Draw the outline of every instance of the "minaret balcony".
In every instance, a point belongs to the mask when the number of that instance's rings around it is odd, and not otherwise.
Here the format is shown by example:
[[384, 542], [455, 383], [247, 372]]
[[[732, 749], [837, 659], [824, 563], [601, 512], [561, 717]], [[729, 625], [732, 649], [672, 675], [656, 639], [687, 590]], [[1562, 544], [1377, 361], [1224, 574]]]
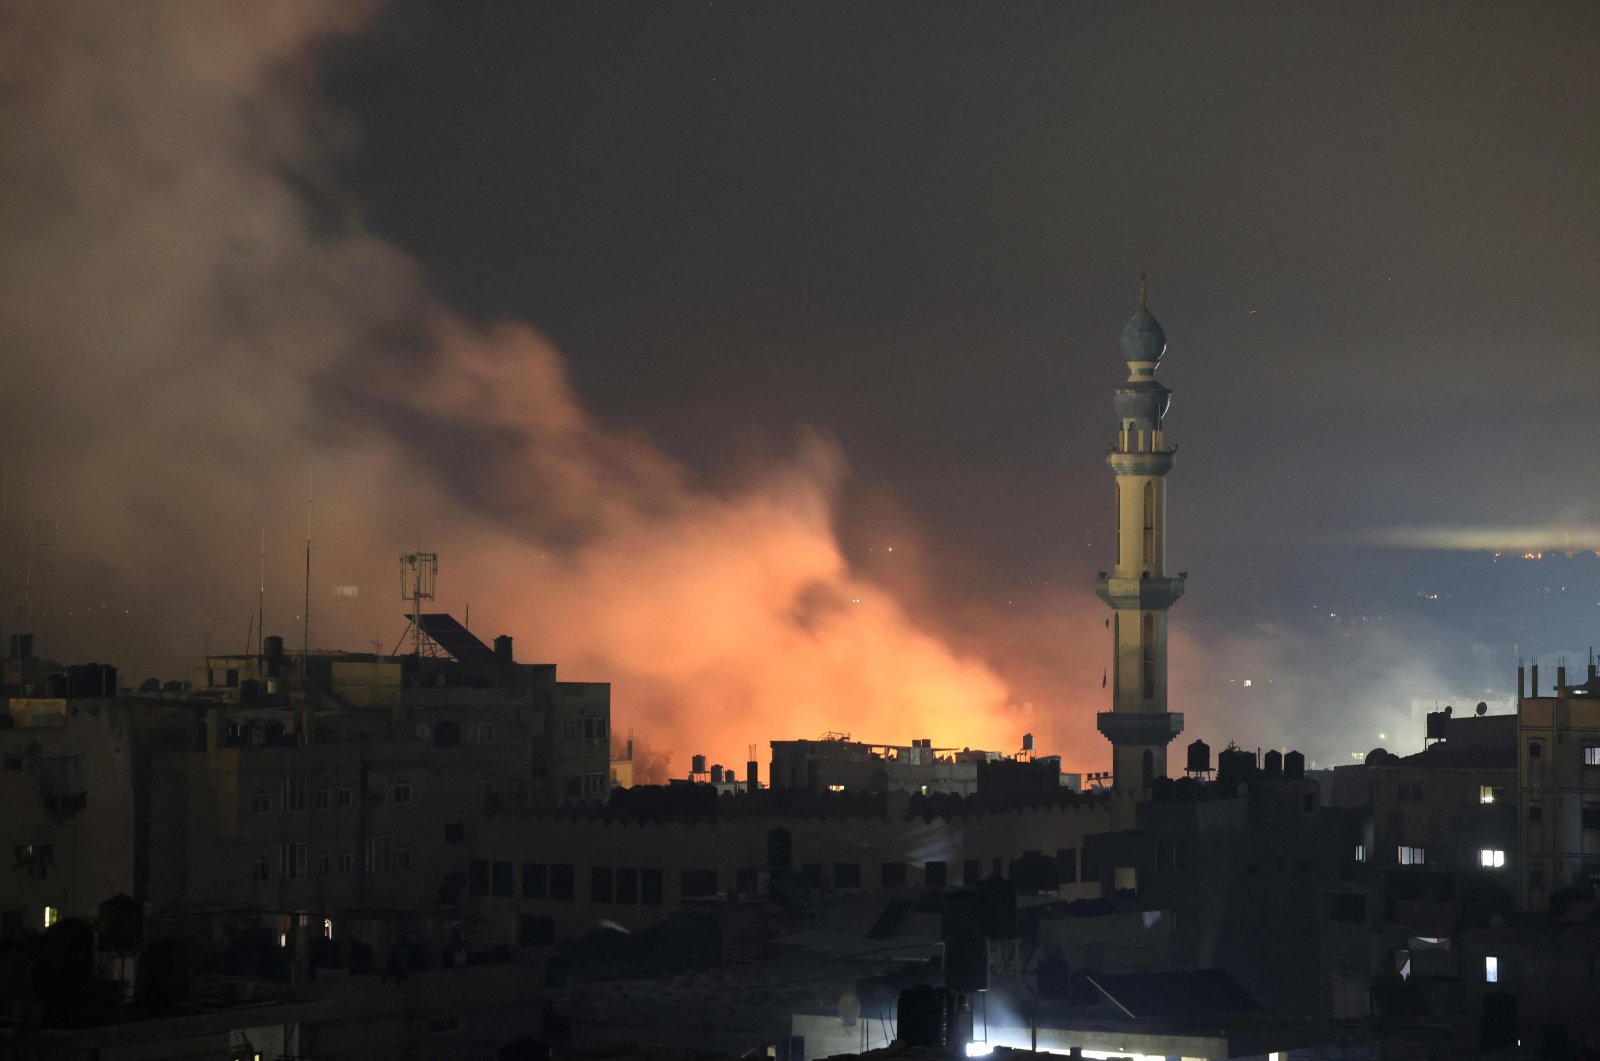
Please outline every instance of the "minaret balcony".
[[1166, 712], [1112, 712], [1097, 713], [1097, 730], [1114, 745], [1165, 745], [1183, 731], [1184, 717], [1182, 713]]
[[1140, 451], [1134, 450], [1126, 451], [1113, 448], [1107, 453], [1107, 462], [1115, 475], [1148, 476], [1166, 476], [1171, 470], [1175, 461], [1176, 446], [1155, 450]]
[[1119, 577], [1102, 573], [1095, 581], [1096, 594], [1113, 609], [1166, 610], [1182, 596], [1185, 586], [1184, 576], [1159, 576]]

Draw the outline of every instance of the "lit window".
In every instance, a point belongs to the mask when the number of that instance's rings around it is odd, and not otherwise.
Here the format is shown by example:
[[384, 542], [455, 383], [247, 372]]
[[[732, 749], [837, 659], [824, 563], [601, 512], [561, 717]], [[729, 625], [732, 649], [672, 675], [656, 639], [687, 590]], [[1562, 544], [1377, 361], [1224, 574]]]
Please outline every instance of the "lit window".
[[1400, 865], [1421, 865], [1425, 863], [1424, 848], [1420, 846], [1410, 846], [1402, 845], [1398, 848], [1397, 859]]
[[1484, 785], [1479, 788], [1479, 800], [1481, 804], [1491, 804], [1495, 802], [1494, 790], [1493, 786]]
[[44, 927], [48, 928], [58, 923], [60, 917], [58, 908], [51, 906], [44, 907]]
[[828, 791], [833, 792], [843, 792], [846, 787], [842, 784], [830, 784], [828, 787]]
[[1485, 956], [1485, 982], [1490, 983], [1498, 983], [1498, 958], [1495, 956]]
[[1480, 849], [1480, 866], [1484, 868], [1499, 868], [1505, 865], [1505, 851], [1496, 849]]
[[1356, 862], [1361, 863], [1366, 861], [1366, 854], [1365, 845], [1359, 843], [1355, 845], [1355, 853], [1354, 858]]
[[1594, 744], [1584, 745], [1584, 765], [1589, 766], [1600, 766], [1600, 745]]
[[333, 923], [331, 919], [323, 919], [323, 930], [324, 938], [330, 940], [333, 938]]

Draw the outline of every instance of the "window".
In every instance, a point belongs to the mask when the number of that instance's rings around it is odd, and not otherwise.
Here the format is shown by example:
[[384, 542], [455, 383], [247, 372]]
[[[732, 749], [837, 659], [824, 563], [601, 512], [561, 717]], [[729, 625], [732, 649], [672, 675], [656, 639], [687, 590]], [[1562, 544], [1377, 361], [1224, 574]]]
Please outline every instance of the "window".
[[861, 883], [860, 863], [849, 862], [851, 863], [835, 863], [833, 867], [833, 885], [838, 888], [859, 888]]
[[569, 776], [564, 779], [564, 791], [568, 797], [580, 797], [582, 794], [582, 782], [580, 777], [576, 776]]
[[1143, 499], [1143, 563], [1154, 564], [1156, 552], [1155, 539], [1155, 494], [1153, 482], [1147, 481], [1144, 486]]
[[402, 781], [395, 784], [393, 788], [392, 798], [392, 802], [396, 804], [409, 804], [412, 800], [412, 787], [409, 782]]
[[366, 854], [366, 869], [371, 872], [388, 872], [393, 866], [393, 842], [391, 837], [373, 837], [368, 839]]
[[659, 906], [663, 904], [664, 884], [662, 869], [646, 868], [640, 870], [640, 904], [650, 906]]
[[1497, 983], [1499, 979], [1498, 974], [1498, 958], [1495, 956], [1485, 956], [1484, 963], [1484, 978], [1486, 983]]
[[1581, 825], [1584, 830], [1600, 830], [1600, 805], [1588, 804], [1581, 808]]
[[460, 843], [464, 841], [464, 825], [461, 823], [446, 823], [444, 827], [444, 838], [446, 843]]
[[270, 864], [270, 860], [265, 857], [259, 857], [254, 860], [252, 868], [252, 880], [257, 881], [266, 881], [271, 879]]
[[585, 738], [591, 740], [606, 740], [608, 725], [608, 720], [603, 717], [590, 717], [583, 720]]
[[330, 862], [329, 855], [324, 852], [318, 852], [315, 857], [315, 874], [319, 877], [327, 877], [330, 873]]
[[610, 866], [593, 866], [591, 870], [590, 901], [600, 903], [609, 903], [613, 901], [613, 872]]
[[522, 898], [543, 899], [547, 894], [547, 870], [545, 864], [535, 863], [522, 863]]
[[1496, 802], [1496, 792], [1494, 786], [1483, 785], [1479, 787], [1479, 800], [1480, 804], [1491, 804]]
[[557, 900], [570, 901], [574, 898], [575, 888], [575, 876], [573, 866], [566, 864], [554, 864], [549, 867], [549, 885], [550, 897]]
[[314, 808], [319, 811], [325, 811], [331, 809], [332, 805], [332, 794], [330, 789], [322, 788], [315, 791]]
[[564, 723], [563, 730], [563, 736], [565, 740], [572, 740], [577, 739], [579, 728], [577, 720], [568, 720]]
[[1423, 802], [1422, 785], [1403, 782], [1398, 785], [1397, 797], [1400, 802]]
[[881, 886], [885, 888], [905, 886], [907, 877], [905, 863], [901, 861], [888, 861], [881, 864]]
[[631, 868], [617, 868], [615, 878], [615, 901], [619, 904], [633, 905], [639, 901], [639, 871]]
[[[1121, 545], [1122, 541], [1122, 526], [1123, 520], [1122, 515], [1120, 483], [1120, 479], [1116, 484], [1113, 510], [1116, 514], [1116, 534], [1115, 549], [1113, 555], [1115, 563], [1122, 563]], [[1123, 449], [1126, 450], [1126, 424], [1124, 428]]]
[[603, 772], [584, 773], [582, 778], [583, 786], [583, 794], [587, 796], [598, 795], [606, 791], [609, 779], [607, 774]]
[[1530, 824], [1534, 824], [1542, 822], [1542, 804], [1535, 803], [1528, 806], [1527, 820]]
[[494, 743], [494, 728], [492, 723], [477, 723], [466, 726], [466, 744], [471, 745], [488, 745]]
[[929, 887], [944, 887], [947, 883], [947, 862], [940, 860], [926, 862], [924, 869], [924, 877], [925, 885]]
[[683, 870], [680, 875], [680, 893], [683, 898], [703, 897], [714, 896], [718, 889], [717, 872], [713, 869]]
[[478, 897], [487, 896], [489, 889], [489, 864], [487, 860], [470, 860], [469, 865], [469, 894]]
[[1424, 848], [1420, 846], [1410, 846], [1402, 845], [1398, 848], [1397, 859], [1400, 865], [1421, 865], [1425, 863]]
[[495, 861], [492, 866], [492, 894], [496, 897], [511, 897], [513, 893], [513, 870], [511, 861]]
[[349, 786], [339, 787], [338, 794], [338, 808], [348, 808], [352, 806], [353, 800], [353, 789]]
[[1153, 699], [1155, 695], [1155, 648], [1154, 615], [1146, 612], [1142, 620], [1142, 693], [1144, 699]]
[[1358, 843], [1355, 845], [1354, 860], [1358, 863], [1364, 863], [1366, 860], [1366, 851], [1364, 843]]
[[340, 874], [352, 874], [355, 870], [355, 854], [352, 852], [342, 852], [339, 856], [339, 870]]
[[1538, 740], [1531, 740], [1528, 745], [1528, 757], [1531, 759], [1538, 759], [1542, 758], [1542, 742]]
[[1583, 751], [1584, 757], [1583, 761], [1585, 766], [1600, 766], [1600, 744], [1585, 744]]
[[1058, 849], [1056, 856], [1059, 881], [1064, 884], [1074, 883], [1078, 882], [1078, 858], [1076, 849]]
[[292, 812], [303, 812], [306, 808], [306, 778], [302, 776], [293, 776], [286, 779], [285, 794], [285, 809]]
[[46, 930], [59, 922], [60, 917], [58, 907], [46, 906], [43, 912], [43, 923]]
[[393, 850], [392, 868], [397, 871], [401, 871], [408, 870], [411, 865], [411, 853], [409, 847], [395, 847]]
[[309, 860], [308, 845], [303, 842], [284, 844], [280, 849], [280, 866], [283, 879], [289, 880], [302, 879], [309, 876]]
[[252, 813], [265, 814], [272, 812], [272, 798], [270, 792], [264, 791], [258, 791], [253, 795], [252, 802]]
[[1480, 866], [1484, 868], [1502, 868], [1505, 863], [1505, 851], [1497, 849], [1481, 849], [1479, 853]]

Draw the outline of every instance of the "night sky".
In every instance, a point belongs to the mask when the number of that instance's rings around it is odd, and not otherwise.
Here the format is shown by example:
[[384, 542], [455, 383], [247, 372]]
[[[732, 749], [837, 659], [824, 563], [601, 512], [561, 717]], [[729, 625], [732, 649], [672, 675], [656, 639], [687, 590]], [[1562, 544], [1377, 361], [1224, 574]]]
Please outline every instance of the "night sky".
[[[701, 747], [735, 761], [748, 743], [851, 728], [862, 738], [983, 743], [1033, 727], [1076, 769], [1104, 768], [1106, 746], [1091, 728], [1110, 641], [1090, 581], [1111, 560], [1110, 391], [1125, 375], [1116, 342], [1144, 271], [1170, 344], [1160, 377], [1172, 390], [1169, 568], [1191, 572], [1173, 619], [1172, 706], [1211, 744], [1298, 746], [1325, 763], [1384, 742], [1417, 697], [1507, 695], [1519, 654], [1579, 666], [1600, 630], [1600, 531], [1591, 407], [1600, 395], [1600, 7], [1590, 4], [393, 4], [375, 9], [20, 6], [0, 20], [9, 71], [0, 87], [0, 340], [8, 498], [6, 630], [34, 562], [31, 624], [63, 658], [110, 658], [135, 675], [187, 676], [200, 651], [241, 651], [255, 603], [261, 529], [268, 533], [268, 625], [298, 643], [307, 469], [314, 469], [314, 642], [363, 651], [401, 635], [392, 554], [418, 545], [442, 552], [440, 606], [517, 635], [520, 658], [555, 659], [565, 677], [615, 681], [614, 716], [684, 758]], [[881, 701], [909, 679], [936, 711]], [[961, 696], [1007, 705], [966, 720]]]

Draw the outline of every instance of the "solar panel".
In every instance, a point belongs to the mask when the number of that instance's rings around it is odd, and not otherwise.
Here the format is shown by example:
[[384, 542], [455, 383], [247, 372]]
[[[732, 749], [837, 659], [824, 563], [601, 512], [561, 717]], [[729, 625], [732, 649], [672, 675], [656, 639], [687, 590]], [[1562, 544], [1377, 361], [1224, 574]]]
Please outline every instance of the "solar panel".
[[461, 663], [492, 663], [494, 659], [493, 651], [464, 627], [448, 613], [424, 613], [416, 617], [407, 614], [408, 620], [416, 621], [423, 633], [448, 654]]

